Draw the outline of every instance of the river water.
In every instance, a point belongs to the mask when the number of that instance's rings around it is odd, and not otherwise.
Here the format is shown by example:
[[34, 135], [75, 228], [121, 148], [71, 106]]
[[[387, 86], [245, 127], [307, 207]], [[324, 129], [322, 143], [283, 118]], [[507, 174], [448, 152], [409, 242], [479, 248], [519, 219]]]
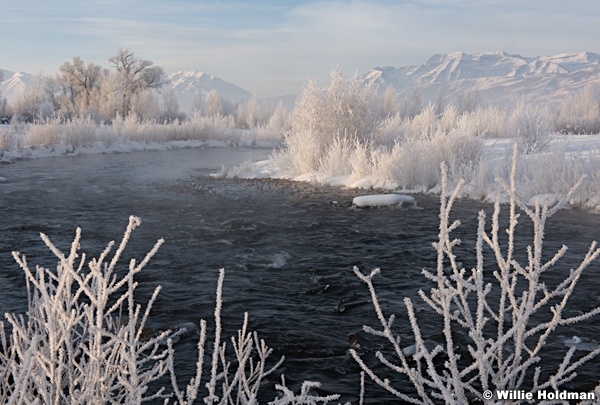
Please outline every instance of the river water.
[[[413, 343], [402, 299], [412, 297], [419, 311], [425, 308], [417, 294], [419, 289], [428, 290], [432, 285], [421, 274], [421, 268], [435, 268], [436, 253], [431, 246], [438, 232], [439, 198], [417, 194], [420, 210], [386, 209], [351, 210], [352, 198], [365, 192], [275, 180], [223, 180], [207, 176], [225, 166], [266, 158], [270, 151], [217, 148], [119, 154], [107, 154], [19, 161], [0, 166], [0, 231], [0, 309], [4, 312], [25, 312], [27, 297], [23, 275], [9, 253], [16, 250], [27, 256], [29, 264], [55, 267], [56, 261], [39, 238], [40, 231], [48, 235], [61, 250], [68, 250], [76, 227], [82, 227], [82, 251], [96, 257], [110, 240], [119, 241], [131, 214], [143, 219], [125, 252], [125, 258], [141, 258], [161, 236], [166, 242], [140, 276], [139, 299], [144, 302], [157, 284], [163, 286], [149, 323], [156, 329], [204, 319], [213, 325], [214, 294], [219, 268], [226, 268], [223, 317], [225, 339], [241, 326], [244, 311], [249, 312], [250, 327], [274, 349], [273, 358], [287, 357], [281, 369], [289, 386], [297, 389], [303, 380], [321, 381], [321, 393], [341, 393], [343, 400], [357, 401], [360, 370], [348, 353], [350, 335], [358, 336], [368, 360], [383, 343], [362, 333], [362, 325], [378, 326], [365, 285], [352, 273], [353, 265], [366, 272], [380, 266], [382, 273], [375, 281], [384, 312], [398, 315], [396, 331], [407, 345]], [[574, 211], [562, 211], [549, 222], [545, 241], [549, 252], [555, 251], [564, 241], [571, 249], [549, 279], [550, 285], [564, 277], [583, 255], [592, 240], [599, 239], [600, 216]], [[456, 251], [467, 269], [473, 266], [477, 211], [484, 209], [491, 214], [491, 205], [469, 201], [457, 202], [454, 216], [464, 223], [455, 234], [464, 241]], [[561, 341], [574, 335], [600, 341], [598, 322], [594, 320], [559, 330], [547, 343], [548, 360], [541, 367], [549, 370], [566, 350]], [[595, 263], [585, 272], [569, 307], [572, 313], [600, 306], [598, 290], [599, 263]], [[194, 373], [195, 338], [181, 340], [176, 349], [178, 376], [183, 383]], [[596, 359], [583, 369], [571, 387], [585, 390], [598, 381], [600, 362]], [[441, 341], [440, 324], [420, 312], [423, 335], [430, 339]], [[367, 390], [368, 403], [395, 403], [387, 394], [368, 381]], [[518, 244], [517, 253], [523, 255], [527, 245]], [[264, 389], [272, 397], [272, 385]]]

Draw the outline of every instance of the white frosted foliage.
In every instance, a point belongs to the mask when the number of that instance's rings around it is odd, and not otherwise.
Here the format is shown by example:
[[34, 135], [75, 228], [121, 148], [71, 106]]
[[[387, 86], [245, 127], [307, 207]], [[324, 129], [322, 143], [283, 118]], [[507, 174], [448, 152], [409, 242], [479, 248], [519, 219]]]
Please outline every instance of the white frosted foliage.
[[[200, 320], [196, 373], [183, 392], [178, 387], [174, 365], [174, 343], [189, 330], [198, 330], [194, 324], [182, 324], [173, 331], [158, 332], [148, 336], [147, 320], [161, 287], [156, 288], [145, 309], [133, 299], [137, 284], [135, 277], [149, 262], [164, 241], [160, 239], [141, 262], [131, 259], [128, 271], [117, 271], [117, 265], [133, 231], [141, 224], [141, 219], [132, 216], [122, 241], [112, 258], [108, 257], [115, 244], [111, 242], [97, 259], [86, 260], [86, 255], [80, 252], [81, 232], [78, 228], [70, 250], [65, 256], [44, 234], [41, 238], [59, 261], [55, 270], [38, 267], [32, 272], [24, 256], [14, 251], [13, 256], [24, 272], [29, 290], [29, 309], [25, 315], [4, 314], [12, 329], [9, 336], [5, 335], [4, 323], [0, 322], [0, 403], [17, 404], [137, 404], [146, 403], [209, 404], [256, 404], [259, 390], [264, 386], [266, 378], [282, 364], [284, 357], [269, 366], [272, 350], [256, 333], [248, 330], [248, 313], [244, 314], [242, 327], [231, 340], [221, 339], [221, 311], [223, 304], [222, 289], [225, 273], [221, 268], [218, 277], [214, 317], [215, 329], [212, 345], [208, 341], [206, 320]], [[281, 393], [271, 404], [325, 404], [338, 399], [338, 395], [321, 396], [312, 392], [310, 388], [319, 387], [320, 383], [304, 382], [298, 395], [287, 388], [282, 375], [282, 383], [274, 386]], [[162, 388], [152, 393], [149, 386], [165, 376], [170, 376], [172, 391]], [[208, 371], [208, 382], [202, 387], [203, 371]], [[206, 348], [212, 348], [212, 353], [206, 353]]]
[[[381, 272], [378, 268], [366, 276], [356, 267], [354, 272], [368, 286], [380, 329], [364, 325], [364, 331], [384, 339], [393, 355], [377, 352], [376, 357], [382, 365], [373, 367], [353, 348], [350, 353], [364, 371], [373, 381], [404, 402], [427, 404], [442, 402], [449, 404], [461, 404], [483, 401], [485, 390], [524, 390], [528, 392], [547, 390], [557, 391], [576, 378], [578, 367], [600, 355], [600, 346], [594, 340], [584, 340], [576, 336], [564, 341], [566, 348], [561, 362], [549, 372], [543, 372], [541, 366], [547, 360], [542, 349], [559, 327], [585, 321], [600, 314], [600, 307], [571, 315], [565, 310], [583, 271], [600, 255], [600, 247], [593, 241], [587, 253], [559, 285], [550, 288], [545, 282], [545, 277], [567, 252], [566, 245], [549, 255], [544, 250], [544, 234], [546, 221], [568, 202], [572, 193], [548, 206], [536, 200], [532, 209], [517, 195], [515, 185], [517, 152], [515, 146], [509, 184], [499, 181], [508, 198], [509, 221], [505, 230], [500, 227], [500, 204], [496, 202], [490, 226], [486, 226], [486, 214], [480, 211], [472, 268], [465, 268], [453, 251], [462, 242], [451, 235], [460, 225], [460, 221], [450, 221], [453, 204], [465, 182], [460, 182], [452, 193], [447, 191], [447, 167], [442, 165], [440, 220], [438, 240], [433, 245], [437, 253], [437, 268], [433, 271], [423, 269], [422, 273], [432, 284], [431, 289], [418, 291], [422, 304], [432, 310], [428, 317], [417, 312], [411, 298], [404, 298], [409, 320], [399, 329], [412, 330], [415, 344], [402, 349], [400, 339], [394, 332], [395, 317], [384, 315], [372, 279]], [[520, 212], [526, 215], [533, 227], [533, 237], [525, 259], [518, 258], [515, 252], [516, 229], [520, 222]], [[443, 340], [438, 344], [428, 339], [421, 328], [425, 321], [429, 324], [434, 322], [442, 327]], [[397, 381], [388, 379], [390, 373], [409, 380], [416, 390], [413, 396], [396, 387]], [[551, 314], [540, 322], [538, 313]], [[381, 374], [382, 366], [388, 370], [385, 379]], [[441, 318], [439, 322], [431, 318], [436, 314]], [[460, 335], [466, 343], [454, 340]], [[575, 351], [585, 352], [576, 358]], [[444, 362], [438, 361], [438, 356], [444, 356]], [[484, 255], [484, 251], [491, 251], [492, 255]], [[600, 392], [600, 383], [594, 391]]]

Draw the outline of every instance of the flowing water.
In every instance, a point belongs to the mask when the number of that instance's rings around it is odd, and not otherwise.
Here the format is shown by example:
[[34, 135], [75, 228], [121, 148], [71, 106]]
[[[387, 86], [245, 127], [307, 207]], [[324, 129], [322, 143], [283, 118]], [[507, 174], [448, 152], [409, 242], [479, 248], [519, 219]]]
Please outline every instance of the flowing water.
[[[431, 245], [438, 232], [439, 198], [422, 195], [415, 196], [422, 210], [385, 209], [351, 210], [352, 197], [365, 192], [272, 180], [222, 180], [207, 176], [226, 165], [267, 158], [269, 150], [191, 149], [173, 151], [97, 155], [21, 161], [0, 167], [0, 217], [0, 305], [2, 312], [25, 312], [27, 296], [23, 274], [9, 253], [16, 250], [26, 255], [31, 265], [55, 266], [57, 262], [39, 238], [40, 231], [48, 235], [61, 250], [68, 250], [76, 227], [82, 227], [82, 250], [96, 257], [110, 240], [120, 240], [130, 214], [143, 218], [124, 254], [140, 259], [161, 236], [166, 242], [140, 276], [139, 300], [147, 300], [156, 285], [163, 285], [149, 324], [160, 329], [205, 319], [212, 325], [218, 268], [226, 268], [223, 316], [224, 338], [233, 335], [241, 325], [244, 311], [249, 313], [250, 327], [274, 349], [273, 361], [283, 355], [287, 358], [279, 371], [285, 374], [288, 385], [297, 389], [303, 380], [321, 381], [321, 393], [343, 393], [342, 400], [357, 401], [360, 370], [348, 353], [349, 336], [358, 338], [370, 362], [374, 351], [386, 345], [362, 332], [362, 325], [378, 326], [366, 286], [351, 271], [354, 265], [366, 273], [379, 266], [382, 272], [375, 282], [384, 312], [397, 314], [396, 331], [407, 345], [413, 343], [402, 299], [412, 297], [419, 312], [423, 336], [441, 342], [441, 325], [425, 309], [416, 292], [433, 286], [421, 274], [422, 268], [435, 268], [436, 255]], [[600, 216], [574, 211], [561, 211], [548, 225], [546, 237], [548, 252], [556, 251], [563, 242], [570, 246], [569, 253], [556, 269], [549, 283], [562, 279], [586, 252], [591, 241], [599, 238]], [[463, 239], [456, 251], [467, 270], [474, 265], [476, 217], [481, 208], [491, 213], [491, 205], [462, 200], [457, 203], [453, 216], [464, 223], [455, 234]], [[541, 368], [550, 370], [566, 350], [561, 341], [574, 335], [600, 341], [598, 320], [561, 329], [546, 344], [550, 358]], [[599, 263], [595, 263], [585, 272], [569, 307], [573, 313], [600, 306], [598, 287]], [[195, 370], [195, 338], [183, 339], [176, 348], [178, 376], [183, 384]], [[600, 364], [596, 359], [574, 381], [573, 388], [586, 389], [598, 379]], [[384, 392], [367, 382], [368, 403], [395, 402]], [[517, 253], [524, 254], [529, 238], [517, 245]], [[456, 333], [459, 346], [464, 334]], [[272, 396], [272, 386], [264, 388]]]

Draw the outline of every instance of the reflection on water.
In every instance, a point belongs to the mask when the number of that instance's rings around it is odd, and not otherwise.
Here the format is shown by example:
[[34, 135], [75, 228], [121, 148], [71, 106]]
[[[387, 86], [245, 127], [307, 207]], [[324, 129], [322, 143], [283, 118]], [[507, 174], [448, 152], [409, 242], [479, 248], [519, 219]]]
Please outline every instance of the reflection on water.
[[[435, 267], [435, 253], [431, 245], [438, 232], [438, 198], [420, 195], [416, 198], [423, 210], [380, 209], [355, 211], [348, 208], [357, 191], [270, 180], [218, 180], [205, 175], [220, 169], [221, 164], [232, 165], [248, 159], [265, 159], [269, 150], [199, 149], [174, 151], [32, 160], [0, 166], [0, 175], [8, 180], [0, 185], [0, 266], [1, 311], [23, 311], [26, 301], [23, 277], [9, 253], [16, 249], [27, 255], [29, 263], [55, 267], [56, 262], [38, 237], [44, 231], [63, 251], [69, 248], [76, 226], [83, 228], [82, 250], [96, 257], [109, 240], [119, 240], [131, 213], [143, 220], [123, 255], [140, 259], [161, 236], [167, 241], [140, 277], [139, 299], [147, 299], [157, 283], [163, 286], [150, 322], [156, 329], [207, 318], [211, 324], [218, 268], [226, 268], [224, 295], [224, 337], [233, 334], [241, 324], [245, 310], [250, 313], [250, 326], [275, 350], [274, 357], [287, 356], [282, 370], [292, 388], [305, 379], [323, 382], [323, 393], [336, 392], [344, 394], [343, 400], [354, 400], [358, 394], [358, 368], [347, 352], [350, 344], [360, 340], [368, 358], [382, 343], [362, 333], [362, 324], [377, 326], [366, 288], [351, 271], [356, 264], [365, 272], [379, 266], [383, 271], [376, 281], [384, 312], [398, 314], [397, 332], [407, 344], [412, 342], [402, 298], [409, 296], [421, 307], [416, 291], [432, 287], [421, 274], [421, 269]], [[549, 223], [546, 241], [549, 254], [566, 241], [571, 250], [555, 271], [559, 280], [577, 263], [593, 239], [597, 239], [600, 216], [565, 210]], [[454, 216], [464, 223], [455, 234], [464, 241], [456, 251], [466, 268], [474, 265], [473, 251], [477, 212], [483, 208], [491, 213], [491, 206], [463, 200], [457, 203]], [[597, 289], [598, 263], [585, 272], [571, 306], [581, 311], [600, 305]], [[179, 379], [184, 383], [194, 371], [195, 341], [183, 339], [177, 348]], [[598, 336], [598, 327], [590, 323], [563, 330], [549, 344], [557, 359], [566, 351], [560, 340], [574, 335], [591, 338]], [[424, 337], [440, 341], [440, 322], [425, 312], [420, 313]], [[372, 384], [367, 385], [374, 404], [390, 399]], [[598, 379], [593, 367], [577, 381]], [[517, 255], [526, 255], [526, 244], [517, 246]]]

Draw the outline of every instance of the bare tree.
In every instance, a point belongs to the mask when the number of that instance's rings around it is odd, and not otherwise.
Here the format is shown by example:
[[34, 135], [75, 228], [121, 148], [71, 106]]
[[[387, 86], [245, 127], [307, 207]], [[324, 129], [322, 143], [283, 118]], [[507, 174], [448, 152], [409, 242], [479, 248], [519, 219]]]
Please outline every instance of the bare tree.
[[215, 118], [223, 115], [223, 110], [222, 99], [217, 90], [213, 89], [208, 92], [206, 96], [206, 100], [204, 104], [204, 115]]
[[40, 75], [34, 77], [31, 83], [24, 94], [20, 96], [14, 105], [14, 111], [21, 121], [32, 122], [39, 118], [39, 113], [40, 107], [44, 101], [43, 86], [44, 78]]
[[396, 90], [393, 85], [388, 85], [383, 95], [382, 107], [383, 111], [382, 111], [384, 116], [392, 116], [397, 112], [399, 108], [397, 101], [398, 94]]
[[400, 109], [402, 117], [407, 117], [411, 119], [421, 113], [423, 109], [423, 99], [421, 94], [418, 88], [414, 87], [409, 95], [404, 99]]
[[127, 49], [119, 49], [116, 55], [108, 59], [115, 68], [121, 80], [121, 84], [123, 88], [123, 113], [125, 114], [129, 112], [131, 108], [131, 102], [132, 96], [146, 89], [158, 89], [167, 83], [166, 75], [162, 67], [154, 66], [153, 62], [136, 57], [135, 54]]
[[57, 79], [63, 86], [64, 91], [69, 100], [73, 110], [78, 113], [85, 113], [89, 108], [91, 104], [93, 91], [99, 88], [102, 77], [102, 66], [90, 62], [86, 64], [80, 57], [74, 57], [72, 62], [65, 62], [59, 69], [60, 73], [58, 74]]
[[478, 99], [477, 91], [473, 90], [466, 90], [465, 92], [461, 93], [457, 100], [457, 107], [460, 114], [467, 112], [471, 112], [475, 110], [477, 106], [478, 102], [477, 97]]
[[179, 104], [175, 93], [173, 89], [169, 89], [163, 94], [162, 101], [163, 106], [162, 111], [162, 116], [161, 118], [163, 122], [171, 122], [175, 120], [184, 118], [184, 114], [180, 113], [179, 108]]

